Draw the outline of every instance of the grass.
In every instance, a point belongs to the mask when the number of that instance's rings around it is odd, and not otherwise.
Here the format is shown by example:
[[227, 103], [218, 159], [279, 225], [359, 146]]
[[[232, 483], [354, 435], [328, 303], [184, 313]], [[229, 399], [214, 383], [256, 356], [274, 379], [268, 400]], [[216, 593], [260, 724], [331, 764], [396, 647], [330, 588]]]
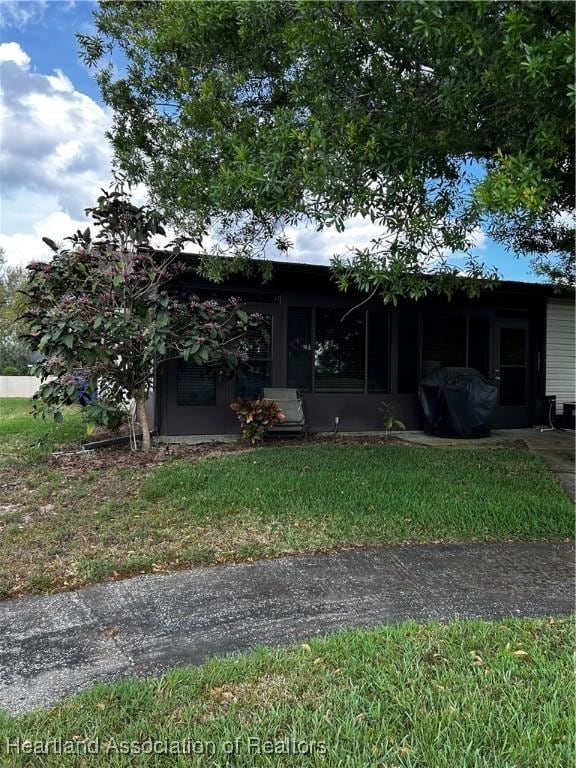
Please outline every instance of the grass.
[[537, 458], [526, 452], [515, 450], [435, 450], [395, 445], [317, 445], [297, 448], [285, 447], [233, 455], [195, 465], [179, 461], [163, 467], [143, 482], [140, 497], [193, 517], [223, 522], [257, 519], [273, 530], [295, 521], [317, 531], [321, 545], [380, 543], [442, 539], [525, 538], [569, 535], [571, 528], [570, 504]]
[[0, 398], [0, 466], [21, 462], [30, 464], [43, 458], [60, 445], [80, 440], [85, 436], [86, 431], [78, 409], [72, 408], [65, 409], [66, 418], [59, 424], [50, 419], [35, 418], [31, 417], [32, 403], [29, 398]]
[[[281, 650], [260, 649], [245, 656], [211, 660], [201, 668], [181, 668], [160, 678], [103, 685], [51, 709], [12, 719], [0, 717], [0, 753], [4, 767], [24, 765], [24, 757], [5, 753], [6, 740], [61, 738], [79, 743], [99, 738], [99, 754], [68, 756], [50, 754], [27, 758], [26, 766], [136, 766], [155, 765], [247, 768], [251, 766], [315, 766], [359, 768], [561, 768], [573, 764], [574, 682], [570, 653], [573, 625], [567, 620], [509, 620], [494, 622], [454, 622], [448, 625], [410, 623], [368, 631], [351, 631]], [[146, 739], [173, 742], [191, 740], [205, 754], [153, 757], [143, 754], [122, 755], [113, 750], [123, 742], [145, 743]], [[285, 743], [307, 742], [309, 754], [263, 754], [257, 750], [266, 741]], [[231, 758], [224, 753], [226, 741], [237, 747]]]
[[[143, 572], [166, 571], [189, 566], [247, 560], [289, 553], [403, 542], [568, 538], [573, 532], [573, 506], [539, 459], [523, 450], [447, 449], [391, 445], [346, 445], [312, 444], [304, 446], [270, 447], [202, 460], [178, 460], [155, 466], [92, 468], [90, 454], [73, 468], [40, 462], [4, 468], [2, 530], [0, 549], [0, 595], [7, 597], [30, 593], [47, 593]], [[18, 417], [13, 419], [12, 439], [25, 445], [32, 433], [17, 431]], [[53, 445], [63, 434], [46, 439]], [[80, 426], [72, 419], [70, 434]]]

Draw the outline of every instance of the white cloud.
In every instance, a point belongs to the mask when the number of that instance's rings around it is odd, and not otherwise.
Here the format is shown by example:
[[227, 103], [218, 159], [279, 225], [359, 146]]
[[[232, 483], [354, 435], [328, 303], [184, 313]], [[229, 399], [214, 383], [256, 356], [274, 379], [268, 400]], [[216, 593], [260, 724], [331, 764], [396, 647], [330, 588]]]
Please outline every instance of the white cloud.
[[62, 211], [55, 211], [36, 220], [31, 227], [32, 232], [17, 232], [13, 234], [0, 234], [0, 246], [5, 250], [7, 262], [14, 265], [24, 265], [33, 260], [49, 260], [51, 256], [51, 250], [42, 241], [42, 236], [48, 236], [59, 244], [78, 229], [84, 230], [90, 223], [87, 219], [75, 219]]
[[[346, 228], [344, 232], [337, 232], [333, 227], [318, 231], [306, 226], [291, 227], [286, 230], [286, 235], [293, 245], [289, 256], [285, 257], [287, 261], [317, 264], [329, 264], [332, 256], [344, 254], [352, 248], [364, 248], [369, 246], [372, 239], [376, 238], [382, 234], [382, 228], [375, 225], [360, 216], [345, 221]], [[275, 255], [273, 258], [282, 258]]]
[[476, 250], [482, 251], [486, 250], [488, 243], [488, 236], [480, 227], [476, 227], [472, 232], [472, 248]]
[[0, 7], [0, 18], [2, 25], [7, 28], [16, 28], [21, 29], [29, 25], [42, 21], [45, 12], [48, 6], [48, 0], [35, 0], [32, 2], [24, 2], [21, 0], [2, 0]]
[[[293, 245], [289, 255], [274, 253], [270, 258], [292, 262], [330, 265], [331, 258], [336, 255], [344, 255], [353, 248], [363, 249], [370, 247], [372, 240], [381, 237], [387, 233], [381, 227], [360, 216], [356, 216], [345, 221], [345, 230], [341, 233], [332, 228], [317, 231], [309, 227], [303, 226], [291, 227], [286, 230], [286, 235]], [[486, 233], [479, 226], [471, 232], [472, 251], [482, 251], [486, 249], [488, 240]], [[445, 256], [450, 260], [464, 258], [464, 254], [445, 252]]]
[[10, 61], [23, 68], [28, 69], [30, 62], [30, 58], [22, 49], [18, 43], [12, 42], [0, 44], [0, 62]]
[[106, 187], [110, 184], [112, 150], [104, 135], [111, 124], [111, 113], [88, 96], [75, 89], [69, 78], [60, 69], [46, 75], [34, 72], [28, 54], [15, 42], [0, 44], [0, 58], [2, 93], [1, 116], [3, 131], [0, 159], [2, 170], [2, 207], [1, 218], [2, 244], [6, 249], [11, 263], [22, 262], [38, 256], [38, 238], [46, 234], [54, 239], [69, 234], [81, 223], [84, 209], [94, 203], [101, 187]]

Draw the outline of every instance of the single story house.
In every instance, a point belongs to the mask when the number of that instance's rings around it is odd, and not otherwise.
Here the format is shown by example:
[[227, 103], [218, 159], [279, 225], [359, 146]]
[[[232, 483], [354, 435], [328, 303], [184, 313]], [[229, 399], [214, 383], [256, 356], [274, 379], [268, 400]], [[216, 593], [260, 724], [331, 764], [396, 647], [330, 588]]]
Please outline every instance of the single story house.
[[238, 396], [256, 397], [263, 387], [297, 388], [302, 394], [310, 432], [334, 431], [336, 423], [340, 432], [377, 431], [383, 427], [379, 407], [384, 400], [409, 429], [421, 429], [422, 422], [417, 390], [423, 372], [435, 364], [472, 367], [499, 384], [499, 398], [493, 424], [495, 428], [527, 427], [548, 422], [547, 396], [556, 396], [556, 410], [561, 416], [564, 403], [575, 401], [574, 293], [557, 294], [552, 287], [542, 284], [505, 281], [475, 299], [456, 294], [451, 300], [433, 295], [416, 302], [403, 300], [392, 308], [376, 298], [356, 308], [343, 319], [348, 310], [366, 299], [365, 295], [338, 291], [328, 267], [296, 263], [276, 262], [271, 280], [263, 285], [260, 278], [240, 275], [221, 285], [196, 277], [183, 277], [179, 289], [204, 297], [221, 298], [237, 296], [244, 300], [247, 310], [262, 313], [270, 333], [267, 342], [258, 333], [244, 340], [250, 367], [229, 381], [217, 382], [206, 369], [182, 360], [169, 361], [158, 368], [154, 398], [154, 426], [161, 440], [170, 442], [186, 436], [218, 436], [239, 434], [239, 426], [229, 404]]

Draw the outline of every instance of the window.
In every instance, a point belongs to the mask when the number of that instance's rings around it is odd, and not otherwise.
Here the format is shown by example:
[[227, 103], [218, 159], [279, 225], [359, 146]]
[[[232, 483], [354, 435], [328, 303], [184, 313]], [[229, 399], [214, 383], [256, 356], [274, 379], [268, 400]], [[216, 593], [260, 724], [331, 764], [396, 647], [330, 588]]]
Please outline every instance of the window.
[[368, 340], [367, 355], [367, 392], [388, 392], [390, 375], [390, 338], [389, 317], [388, 313], [369, 311], [367, 315], [368, 328], [367, 335]]
[[454, 314], [431, 314], [424, 317], [423, 330], [423, 347], [422, 351], [423, 369], [429, 361], [445, 366], [461, 367], [466, 365], [466, 316]]
[[242, 397], [255, 398], [259, 396], [263, 387], [271, 386], [272, 358], [272, 318], [271, 314], [265, 314], [263, 322], [259, 327], [250, 329], [247, 333], [238, 343], [237, 348], [246, 354], [248, 359], [246, 366], [239, 370], [236, 377], [236, 395]]
[[419, 377], [419, 315], [410, 313], [400, 313], [398, 320], [399, 325], [398, 332], [398, 393], [411, 394], [417, 392]]
[[312, 341], [312, 308], [289, 307], [287, 321], [287, 387], [296, 388], [302, 391], [312, 391], [312, 385], [313, 348]]
[[287, 327], [287, 385], [304, 391], [328, 392], [389, 392], [390, 368], [390, 325], [388, 312], [369, 312], [355, 311], [345, 318], [346, 308], [331, 308], [289, 307]]
[[490, 377], [490, 320], [485, 317], [478, 317], [470, 316], [468, 330], [468, 366], [477, 370], [486, 377]]
[[186, 361], [179, 359], [177, 365], [177, 406], [198, 406], [215, 405], [216, 397], [216, 382], [212, 371], [208, 368], [204, 366], [200, 366], [191, 361]]
[[316, 326], [314, 355], [315, 391], [322, 392], [365, 392], [365, 313], [355, 312], [343, 319], [344, 309], [316, 308]]

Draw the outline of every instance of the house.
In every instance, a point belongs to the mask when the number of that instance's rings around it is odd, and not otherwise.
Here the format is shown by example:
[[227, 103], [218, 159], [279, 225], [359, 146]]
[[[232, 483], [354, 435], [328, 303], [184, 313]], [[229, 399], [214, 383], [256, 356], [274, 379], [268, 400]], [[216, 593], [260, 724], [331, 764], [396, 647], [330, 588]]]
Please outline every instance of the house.
[[264, 386], [298, 388], [303, 396], [309, 429], [314, 432], [333, 431], [337, 422], [340, 433], [383, 429], [378, 407], [384, 399], [409, 429], [421, 429], [421, 414], [417, 391], [422, 374], [436, 364], [473, 367], [499, 383], [499, 400], [493, 424], [496, 428], [527, 427], [548, 422], [548, 396], [556, 396], [556, 411], [561, 415], [564, 403], [575, 401], [574, 301], [572, 292], [560, 297], [549, 285], [505, 281], [475, 299], [456, 294], [451, 301], [434, 295], [416, 302], [401, 300], [396, 307], [385, 306], [379, 298], [363, 304], [343, 317], [348, 310], [366, 299], [365, 295], [339, 292], [328, 267], [277, 262], [270, 281], [263, 285], [260, 277], [239, 276], [220, 286], [195, 276], [182, 278], [181, 290], [212, 298], [242, 297], [248, 310], [261, 313], [270, 332], [268, 342], [255, 333], [245, 341], [250, 367], [229, 381], [217, 382], [206, 369], [180, 359], [161, 364], [156, 377], [154, 423], [160, 439], [169, 443], [185, 436], [239, 434], [239, 427], [229, 404], [238, 396], [256, 397]]

